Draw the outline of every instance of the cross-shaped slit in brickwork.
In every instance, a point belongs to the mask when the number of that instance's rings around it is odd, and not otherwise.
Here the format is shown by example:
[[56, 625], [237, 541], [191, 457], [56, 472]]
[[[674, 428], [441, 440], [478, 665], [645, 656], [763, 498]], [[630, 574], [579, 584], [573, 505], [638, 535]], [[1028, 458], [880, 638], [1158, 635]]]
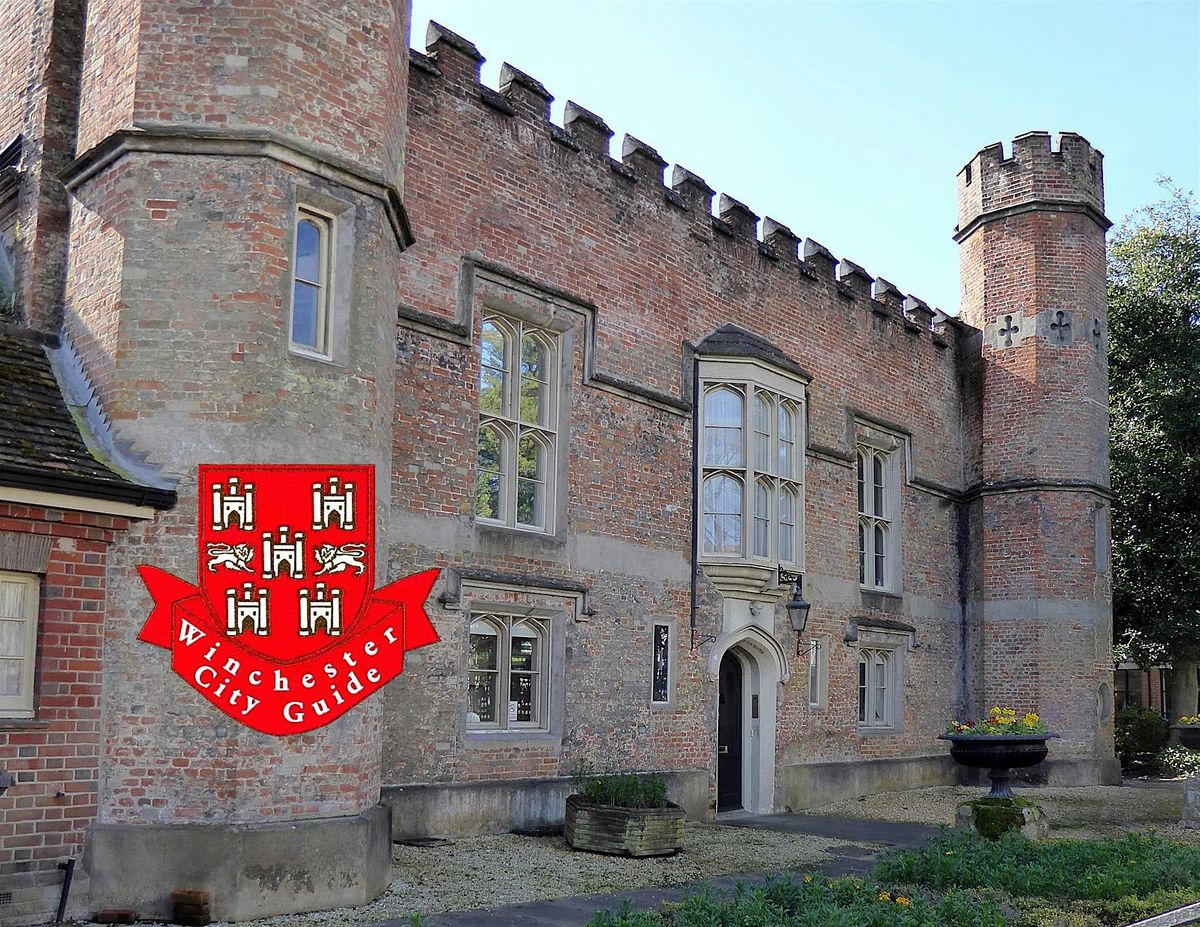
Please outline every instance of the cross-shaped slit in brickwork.
[[1065, 344], [1070, 341], [1071, 329], [1071, 323], [1069, 315], [1063, 311], [1056, 311], [1055, 315], [1055, 319], [1050, 325], [1052, 340], [1060, 344]]
[[1005, 338], [1005, 347], [1011, 347], [1013, 343], [1013, 336], [1020, 331], [1019, 325], [1015, 324], [1012, 315], [1006, 315], [1004, 318], [1005, 327], [1000, 329], [999, 334]]

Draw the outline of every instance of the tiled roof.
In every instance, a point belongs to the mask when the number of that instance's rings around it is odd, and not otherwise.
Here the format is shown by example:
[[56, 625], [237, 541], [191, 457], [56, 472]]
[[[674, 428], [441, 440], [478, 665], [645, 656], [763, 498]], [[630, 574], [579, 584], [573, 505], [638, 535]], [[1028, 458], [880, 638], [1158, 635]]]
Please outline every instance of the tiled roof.
[[702, 340], [697, 347], [697, 353], [704, 355], [749, 357], [764, 361], [807, 380], [811, 378], [799, 365], [775, 345], [760, 336], [731, 323], [723, 326]]
[[0, 485], [117, 500], [164, 508], [174, 503], [174, 492], [133, 483], [93, 457], [65, 402], [43, 342], [35, 336], [0, 325]]

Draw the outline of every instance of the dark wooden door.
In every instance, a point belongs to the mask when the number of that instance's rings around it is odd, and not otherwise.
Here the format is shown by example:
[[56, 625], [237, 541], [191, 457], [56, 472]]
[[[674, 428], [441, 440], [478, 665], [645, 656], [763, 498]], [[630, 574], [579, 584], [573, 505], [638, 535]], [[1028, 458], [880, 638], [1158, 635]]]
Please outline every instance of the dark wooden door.
[[717, 775], [717, 811], [742, 809], [743, 676], [740, 662], [732, 655], [726, 652], [720, 665], [719, 678], [718, 752]]

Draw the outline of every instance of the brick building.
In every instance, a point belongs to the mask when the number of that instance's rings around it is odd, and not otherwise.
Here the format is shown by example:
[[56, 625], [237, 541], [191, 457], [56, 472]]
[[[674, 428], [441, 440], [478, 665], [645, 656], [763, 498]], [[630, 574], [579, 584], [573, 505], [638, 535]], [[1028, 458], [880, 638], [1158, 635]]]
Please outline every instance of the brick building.
[[[0, 105], [0, 221], [7, 314], [0, 358], [0, 618], [16, 629], [0, 641], [0, 763], [16, 780], [0, 800], [0, 890], [13, 893], [0, 923], [28, 923], [54, 910], [66, 857], [81, 856], [71, 910], [120, 905], [162, 916], [171, 887], [209, 888], [221, 919], [366, 902], [386, 886], [389, 837], [490, 831], [559, 823], [572, 769], [659, 770], [690, 815], [797, 808], [878, 790], [958, 781], [938, 735], [947, 722], [998, 702], [1042, 712], [1059, 739], [1038, 777], [1059, 783], [1108, 781], [1114, 774], [1108, 538], [1102, 156], [1078, 135], [1033, 133], [981, 150], [958, 175], [963, 314], [953, 319], [724, 194], [689, 172], [628, 135], [615, 159], [606, 122], [573, 102], [554, 126], [544, 85], [506, 64], [498, 91], [479, 84], [480, 54], [468, 40], [431, 24], [424, 54], [409, 51], [409, 9], [403, 0], [181, 7], [163, 0], [5, 0]], [[409, 656], [402, 676], [353, 712], [307, 735], [265, 737], [213, 710], [138, 634], [151, 605], [134, 567], [143, 562], [195, 576], [197, 464], [347, 461], [376, 467], [380, 580], [441, 567], [428, 609], [442, 641]], [[812, 611], [802, 635], [790, 623], [793, 573]]]

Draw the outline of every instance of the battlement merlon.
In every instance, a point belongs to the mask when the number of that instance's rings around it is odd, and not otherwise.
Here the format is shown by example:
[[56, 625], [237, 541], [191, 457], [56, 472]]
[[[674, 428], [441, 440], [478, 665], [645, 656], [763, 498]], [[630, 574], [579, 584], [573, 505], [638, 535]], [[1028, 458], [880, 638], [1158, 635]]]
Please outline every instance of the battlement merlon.
[[622, 163], [633, 171], [638, 179], [659, 186], [663, 185], [663, 172], [667, 163], [652, 146], [627, 133], [623, 139], [621, 149]]
[[499, 79], [500, 86], [499, 91], [518, 112], [523, 112], [536, 119], [545, 121], [549, 120], [551, 103], [554, 97], [539, 80], [505, 62], [502, 66]]
[[1028, 132], [1012, 140], [1012, 157], [1005, 158], [1002, 144], [998, 143], [983, 148], [960, 171], [957, 178], [958, 200], [958, 223], [954, 237], [959, 242], [970, 236], [982, 222], [1034, 209], [1085, 213], [1105, 229], [1112, 225], [1104, 214], [1103, 155], [1078, 134], [1065, 132], [1058, 136], [1056, 146], [1052, 146], [1049, 132]]
[[441, 25], [431, 20], [426, 29], [426, 53], [436, 66], [443, 77], [463, 83], [479, 83], [482, 63], [486, 60], [472, 42]]

